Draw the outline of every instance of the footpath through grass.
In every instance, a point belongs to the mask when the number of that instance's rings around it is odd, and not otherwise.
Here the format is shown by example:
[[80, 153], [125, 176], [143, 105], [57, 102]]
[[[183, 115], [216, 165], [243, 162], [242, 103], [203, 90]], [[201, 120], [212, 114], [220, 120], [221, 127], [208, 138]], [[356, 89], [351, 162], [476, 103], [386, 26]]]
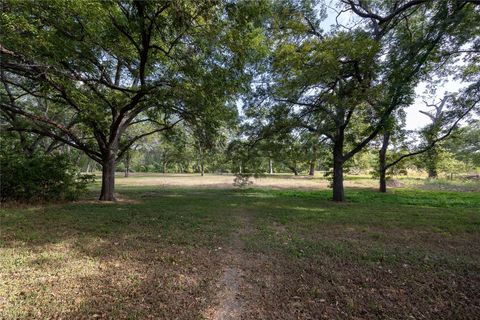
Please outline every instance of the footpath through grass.
[[159, 187], [126, 187], [119, 188], [123, 201], [107, 204], [93, 201], [2, 210], [0, 217], [0, 319], [46, 318], [175, 319], [208, 319], [207, 311], [215, 297], [218, 280], [222, 275], [224, 251], [246, 217], [250, 225], [248, 232], [239, 235], [244, 244], [242, 285], [240, 291], [243, 317], [247, 319], [377, 318], [480, 319], [480, 195], [475, 193], [398, 189], [388, 194], [378, 194], [371, 190], [348, 189], [348, 203], [335, 204], [329, 201], [330, 191], [247, 190], [163, 189]]

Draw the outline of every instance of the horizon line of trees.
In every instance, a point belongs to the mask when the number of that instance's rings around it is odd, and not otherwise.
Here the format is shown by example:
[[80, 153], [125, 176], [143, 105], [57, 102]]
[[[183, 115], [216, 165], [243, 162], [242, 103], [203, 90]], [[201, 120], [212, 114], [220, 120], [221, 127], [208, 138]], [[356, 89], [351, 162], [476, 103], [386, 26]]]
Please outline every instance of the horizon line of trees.
[[[194, 1], [71, 1], [63, 2], [26, 0], [22, 1], [7, 0], [2, 3], [0, 51], [0, 70], [1, 144], [27, 158], [37, 154], [71, 154], [77, 163], [87, 159], [103, 170], [100, 200], [115, 201], [115, 172], [119, 165], [134, 170], [138, 156], [143, 157], [145, 168], [166, 171], [175, 166], [181, 171], [191, 167], [202, 174], [211, 170], [227, 170], [244, 175], [279, 170], [279, 165], [295, 174], [305, 170], [313, 175], [317, 165], [331, 172], [333, 201], [344, 201], [343, 174], [367, 155], [377, 154], [368, 166], [375, 168], [381, 192], [386, 192], [386, 177], [409, 162], [425, 168], [433, 179], [448, 157], [472, 169], [478, 161], [478, 122], [472, 122], [480, 108], [480, 2], [475, 0], [380, 0], [376, 1], [338, 0], [336, 25], [325, 27], [328, 5], [322, 0]], [[427, 83], [425, 114], [432, 122], [416, 134], [405, 130], [405, 109], [413, 104], [417, 96], [415, 90], [420, 83]], [[443, 83], [452, 77], [464, 85], [455, 92], [440, 93]], [[341, 21], [341, 15], [348, 12], [352, 18], [346, 22]], [[243, 106], [242, 115], [236, 109], [240, 100]], [[472, 130], [459, 125], [470, 122]]]

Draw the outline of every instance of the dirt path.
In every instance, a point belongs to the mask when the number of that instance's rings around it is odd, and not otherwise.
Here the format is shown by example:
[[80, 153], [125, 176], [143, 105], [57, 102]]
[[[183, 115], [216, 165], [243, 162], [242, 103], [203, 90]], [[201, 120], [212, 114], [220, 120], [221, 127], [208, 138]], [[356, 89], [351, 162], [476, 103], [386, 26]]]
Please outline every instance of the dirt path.
[[223, 262], [224, 264], [222, 275], [217, 284], [217, 294], [212, 304], [205, 313], [206, 319], [213, 320], [232, 320], [241, 318], [245, 304], [241, 294], [241, 289], [243, 285], [244, 270], [241, 266], [245, 263], [244, 248], [244, 244], [241, 237], [249, 232], [250, 226], [249, 216], [242, 211], [238, 215], [241, 225], [238, 230], [234, 233], [231, 244], [225, 248], [225, 254]]

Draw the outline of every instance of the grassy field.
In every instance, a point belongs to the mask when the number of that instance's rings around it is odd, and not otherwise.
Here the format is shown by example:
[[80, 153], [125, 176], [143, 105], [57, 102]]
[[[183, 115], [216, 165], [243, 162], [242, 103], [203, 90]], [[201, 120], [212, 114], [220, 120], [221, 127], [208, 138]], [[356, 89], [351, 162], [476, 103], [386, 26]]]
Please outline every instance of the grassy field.
[[76, 203], [3, 208], [0, 217], [0, 319], [228, 319], [227, 315], [234, 319], [479, 319], [480, 313], [480, 193], [474, 192], [446, 191], [448, 184], [456, 191], [462, 183], [444, 183], [439, 189], [418, 182], [382, 195], [367, 187], [375, 183], [366, 179], [349, 179], [347, 191], [348, 202], [337, 204], [329, 201], [330, 193], [322, 179], [275, 177], [255, 184], [253, 189], [233, 189], [225, 177], [162, 176], [148, 175], [118, 180], [119, 202], [101, 203], [94, 200], [99, 186], [93, 186], [91, 197]]

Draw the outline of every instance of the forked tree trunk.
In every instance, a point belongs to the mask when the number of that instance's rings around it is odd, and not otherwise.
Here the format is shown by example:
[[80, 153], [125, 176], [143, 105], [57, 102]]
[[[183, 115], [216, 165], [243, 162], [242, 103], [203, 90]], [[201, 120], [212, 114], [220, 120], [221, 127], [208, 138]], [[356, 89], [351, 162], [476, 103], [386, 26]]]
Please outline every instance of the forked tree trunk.
[[386, 158], [387, 150], [389, 142], [390, 134], [389, 132], [385, 132], [383, 138], [382, 146], [380, 150], [379, 151], [379, 191], [383, 193], [387, 192], [386, 177]]
[[108, 159], [102, 162], [102, 183], [101, 194], [99, 200], [104, 201], [115, 201], [114, 193], [115, 181], [115, 160], [114, 155]]

